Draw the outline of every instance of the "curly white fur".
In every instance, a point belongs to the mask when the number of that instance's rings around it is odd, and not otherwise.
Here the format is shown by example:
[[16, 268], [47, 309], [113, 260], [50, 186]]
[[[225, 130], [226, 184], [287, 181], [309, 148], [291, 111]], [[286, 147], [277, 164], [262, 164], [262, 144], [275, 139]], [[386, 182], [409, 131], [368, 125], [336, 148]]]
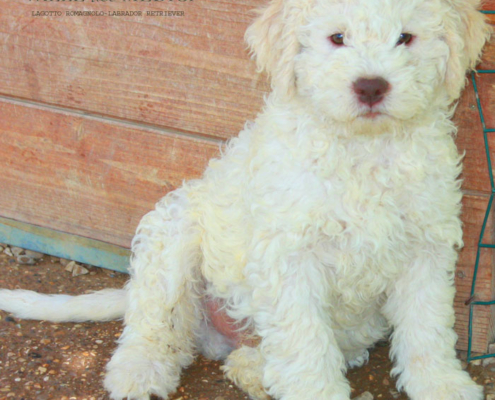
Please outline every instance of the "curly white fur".
[[[213, 358], [227, 358], [225, 372], [254, 398], [263, 399], [268, 395], [281, 400], [349, 400], [350, 389], [344, 375], [347, 366], [358, 366], [367, 361], [367, 349], [392, 330], [392, 353], [399, 386], [414, 400], [482, 400], [482, 391], [461, 368], [454, 351], [453, 274], [457, 255], [456, 248], [462, 245], [460, 215], [460, 159], [453, 140], [452, 105], [465, 84], [465, 71], [473, 68], [490, 31], [483, 17], [476, 9], [479, 0], [272, 0], [246, 33], [259, 67], [271, 74], [273, 90], [262, 113], [227, 145], [221, 158], [211, 161], [202, 179], [191, 181], [165, 197], [142, 219], [133, 242], [131, 278], [126, 291], [125, 329], [107, 371], [105, 385], [113, 399], [146, 400], [152, 393], [165, 397], [177, 388], [181, 368], [192, 362], [198, 348]], [[210, 325], [204, 298], [219, 299], [229, 316], [262, 339], [258, 347], [232, 349], [231, 343]], [[373, 105], [359, 101], [354, 85], [359, 79], [385, 78], [390, 87], [382, 100]], [[0, 307], [27, 317], [40, 317], [35, 304], [20, 306], [13, 292], [0, 291]], [[344, 35], [344, 45], [336, 45], [327, 39], [338, 32]], [[409, 45], [397, 43], [402, 32], [415, 36]]]

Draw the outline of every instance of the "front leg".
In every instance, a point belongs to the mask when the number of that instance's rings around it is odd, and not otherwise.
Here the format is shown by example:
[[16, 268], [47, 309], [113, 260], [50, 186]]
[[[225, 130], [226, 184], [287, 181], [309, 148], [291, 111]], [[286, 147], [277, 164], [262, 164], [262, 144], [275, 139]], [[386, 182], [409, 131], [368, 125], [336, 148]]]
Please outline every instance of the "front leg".
[[422, 250], [406, 269], [395, 285], [383, 310], [394, 328], [391, 353], [395, 363], [392, 374], [399, 374], [398, 387], [405, 390], [412, 400], [479, 400], [483, 398], [482, 388], [474, 383], [466, 372], [462, 370], [460, 362], [456, 357], [455, 346], [457, 336], [453, 330], [454, 322], [453, 300], [455, 292], [453, 274], [456, 257], [456, 253], [451, 247], [438, 245], [434, 248]]
[[284, 400], [349, 400], [350, 388], [344, 376], [345, 368], [344, 356], [338, 346], [331, 327], [332, 323], [326, 301], [328, 293], [324, 269], [313, 255], [293, 255], [286, 259], [279, 260], [276, 265], [269, 268], [248, 267], [249, 276], [256, 288], [253, 295], [254, 308], [257, 310], [254, 316], [256, 331], [262, 337], [261, 351], [265, 359], [263, 375], [263, 385], [273, 398]]

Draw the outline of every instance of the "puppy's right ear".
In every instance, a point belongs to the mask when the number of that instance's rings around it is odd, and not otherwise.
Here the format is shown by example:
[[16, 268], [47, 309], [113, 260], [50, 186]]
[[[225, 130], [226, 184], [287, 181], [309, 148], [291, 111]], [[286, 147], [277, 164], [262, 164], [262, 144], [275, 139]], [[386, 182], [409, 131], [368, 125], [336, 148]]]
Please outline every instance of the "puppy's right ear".
[[247, 30], [245, 38], [257, 63], [258, 72], [266, 71], [271, 78], [272, 88], [282, 94], [293, 95], [295, 88], [294, 57], [299, 53], [300, 45], [296, 36], [296, 30], [304, 21], [313, 0], [300, 1], [290, 0], [272, 0], [267, 7], [258, 11], [259, 16]]

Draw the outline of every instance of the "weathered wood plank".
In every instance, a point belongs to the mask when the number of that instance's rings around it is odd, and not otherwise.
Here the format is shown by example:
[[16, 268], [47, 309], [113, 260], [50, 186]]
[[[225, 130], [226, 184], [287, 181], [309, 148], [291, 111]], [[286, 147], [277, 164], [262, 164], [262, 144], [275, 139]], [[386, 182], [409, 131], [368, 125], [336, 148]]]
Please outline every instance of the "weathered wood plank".
[[[482, 224], [488, 204], [489, 195], [464, 195], [463, 202], [462, 220], [464, 225], [464, 246], [460, 253], [455, 276], [456, 290], [455, 304], [456, 318], [455, 328], [459, 338], [457, 347], [466, 351], [468, 343], [468, 329], [469, 307], [465, 303], [470, 297], [471, 287], [480, 233]], [[492, 294], [494, 249], [481, 249], [479, 267], [475, 294], [477, 300], [491, 300]], [[474, 322], [473, 352], [486, 352], [488, 344], [494, 339], [489, 328], [492, 322], [490, 307], [476, 306]], [[495, 243], [493, 215], [493, 210], [490, 218], [489, 218], [483, 243]]]
[[482, 10], [487, 11], [495, 11], [495, 0], [484, 0], [482, 6]]
[[124, 248], [106, 243], [65, 233], [12, 220], [0, 217], [0, 243], [6, 243], [23, 248], [41, 252], [63, 258], [122, 272], [127, 272], [129, 264], [130, 251]]
[[[456, 140], [457, 145], [461, 153], [465, 152], [465, 156], [463, 162], [463, 189], [467, 191], [473, 191], [489, 193], [491, 189], [488, 171], [488, 167], [483, 132], [478, 105], [476, 99], [471, 77], [469, 77], [467, 86], [458, 104], [454, 117], [454, 121], [458, 128]], [[476, 78], [476, 83], [484, 116], [486, 126], [489, 130], [495, 128], [495, 74], [479, 74]], [[495, 133], [487, 133], [490, 156], [492, 161], [492, 171], [495, 167]]]
[[[489, 193], [491, 190], [484, 144], [483, 131], [472, 83], [470, 79], [466, 88], [460, 100], [455, 112], [454, 121], [458, 129], [456, 139], [456, 143], [460, 153], [466, 153], [463, 162], [463, 172], [461, 177], [463, 180], [463, 190]], [[488, 106], [484, 112], [493, 113], [495, 109], [495, 105], [484, 105]], [[495, 152], [495, 147], [492, 148]]]
[[[495, 11], [495, 0], [484, 0], [482, 6], [482, 10], [490, 12], [491, 11]], [[495, 23], [495, 14], [490, 13], [488, 14], [487, 15], [488, 19], [493, 23]]]
[[[255, 74], [254, 63], [250, 60], [243, 38], [245, 29], [253, 17], [251, 10], [266, 2], [262, 0], [173, 2], [155, 2], [151, 4], [111, 2], [52, 2], [48, 5], [26, 0], [0, 0], [0, 93], [11, 96], [88, 111], [123, 119], [143, 122], [200, 134], [225, 138], [237, 134], [247, 119], [252, 119], [261, 107], [263, 95], [268, 86], [265, 78]], [[66, 11], [111, 11], [184, 11], [184, 17], [143, 16], [139, 17], [85, 17], [65, 16]], [[32, 13], [40, 10], [61, 11], [63, 16], [34, 17]]]
[[54, 110], [34, 105], [0, 99], [0, 191], [0, 204], [1, 216], [122, 246], [128, 248], [139, 219], [164, 195], [181, 184], [183, 179], [200, 177], [210, 158], [218, 154], [219, 143], [186, 137], [151, 128], [145, 129], [126, 124]]

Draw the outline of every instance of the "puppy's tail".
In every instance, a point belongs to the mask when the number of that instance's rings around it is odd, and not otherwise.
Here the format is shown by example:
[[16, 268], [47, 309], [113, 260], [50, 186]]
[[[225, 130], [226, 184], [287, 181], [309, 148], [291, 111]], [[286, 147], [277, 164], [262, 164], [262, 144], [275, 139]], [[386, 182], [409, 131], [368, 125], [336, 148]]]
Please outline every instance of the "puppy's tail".
[[10, 290], [2, 289], [0, 292], [0, 309], [13, 313], [16, 317], [24, 319], [46, 320], [56, 322], [108, 321], [123, 317], [126, 309], [126, 289], [106, 289], [88, 294], [76, 296], [72, 296], [60, 294], [53, 295], [41, 294], [27, 290]]

